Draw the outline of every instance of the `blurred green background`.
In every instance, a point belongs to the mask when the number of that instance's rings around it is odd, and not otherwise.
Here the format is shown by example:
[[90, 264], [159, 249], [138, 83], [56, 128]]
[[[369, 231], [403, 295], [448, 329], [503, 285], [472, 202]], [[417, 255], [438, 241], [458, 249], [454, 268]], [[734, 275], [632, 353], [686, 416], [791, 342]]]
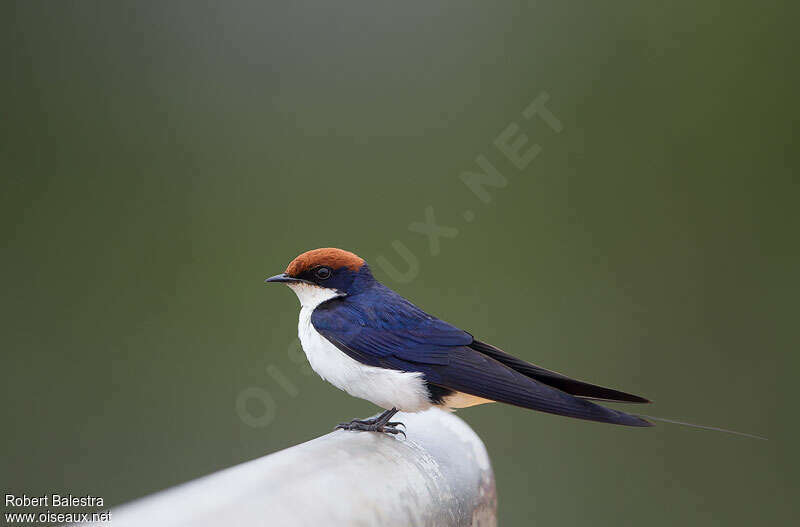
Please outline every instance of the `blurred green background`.
[[[2, 50], [2, 378], [3, 397], [0, 484], [4, 492], [97, 494], [113, 505], [320, 435], [339, 421], [378, 410], [310, 375], [295, 346], [298, 303], [289, 289], [261, 284], [302, 251], [322, 246], [344, 247], [368, 259], [378, 277], [425, 309], [519, 356], [574, 376], [651, 397], [647, 413], [767, 435], [767, 442], [664, 424], [645, 430], [598, 425], [497, 405], [460, 411], [486, 442], [497, 474], [501, 525], [787, 525], [797, 502], [797, 250], [796, 41], [789, 5], [734, 2], [501, 3], [482, 2], [229, 4], [215, 6], [192, 2], [3, 2], [0, 6]], [[516, 170], [491, 142], [512, 121], [543, 150], [525, 170]], [[491, 202], [481, 203], [458, 178], [482, 153], [509, 179], [506, 188], [489, 188]], [[399, 239], [419, 260], [419, 274], [408, 283], [394, 282], [376, 262], [381, 255], [402, 269], [392, 242]], [[407, 228], [421, 220], [432, 206], [438, 224], [460, 229], [431, 256], [427, 238]], [[538, 119], [523, 120], [519, 112], [542, 91], [565, 128], [557, 134]]]

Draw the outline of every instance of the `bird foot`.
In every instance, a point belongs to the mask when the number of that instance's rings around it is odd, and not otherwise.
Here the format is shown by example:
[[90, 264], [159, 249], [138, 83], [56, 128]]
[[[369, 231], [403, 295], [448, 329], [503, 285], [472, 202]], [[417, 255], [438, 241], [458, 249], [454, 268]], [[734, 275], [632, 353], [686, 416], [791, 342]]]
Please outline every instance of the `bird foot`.
[[[367, 419], [354, 419], [348, 422], [340, 423], [333, 429], [336, 429], [349, 427], [355, 425], [365, 425], [370, 426], [379, 424], [379, 418], [375, 418]], [[400, 422], [385, 422], [383, 426], [390, 426], [392, 427], [401, 426], [405, 427], [404, 423]]]
[[354, 420], [352, 421], [338, 424], [334, 429], [335, 430], [339, 429], [353, 431], [368, 431], [385, 433], [394, 435], [401, 434], [406, 437], [405, 432], [396, 427], [401, 426], [406, 427], [402, 422], [389, 422], [382, 424], [375, 422], [368, 423], [363, 420]]
[[368, 419], [354, 419], [349, 422], [339, 423], [333, 430], [339, 429], [355, 431], [371, 431], [392, 434], [392, 435], [401, 434], [406, 437], [405, 431], [396, 428], [399, 426], [406, 427], [402, 422], [390, 422], [389, 420], [397, 411], [395, 408], [387, 411], [376, 417]]

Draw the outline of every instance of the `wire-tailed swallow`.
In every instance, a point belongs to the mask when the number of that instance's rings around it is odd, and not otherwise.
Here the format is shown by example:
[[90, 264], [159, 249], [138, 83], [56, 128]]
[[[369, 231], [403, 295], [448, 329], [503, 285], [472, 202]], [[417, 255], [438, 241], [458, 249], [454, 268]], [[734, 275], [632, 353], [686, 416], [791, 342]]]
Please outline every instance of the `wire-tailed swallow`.
[[290, 263], [284, 273], [268, 278], [266, 282], [286, 283], [297, 295], [301, 304], [298, 328], [299, 338], [312, 368], [324, 379], [353, 396], [367, 400], [387, 410], [375, 418], [353, 420], [336, 426], [341, 429], [402, 433], [390, 419], [397, 411], [416, 412], [435, 406], [453, 409], [493, 402], [501, 402], [559, 415], [628, 426], [651, 426], [650, 421], [590, 402], [594, 400], [634, 403], [650, 402], [641, 397], [580, 381], [526, 362], [475, 338], [471, 334], [428, 314], [375, 279], [363, 259], [350, 252], [334, 248], [321, 248], [301, 254]]

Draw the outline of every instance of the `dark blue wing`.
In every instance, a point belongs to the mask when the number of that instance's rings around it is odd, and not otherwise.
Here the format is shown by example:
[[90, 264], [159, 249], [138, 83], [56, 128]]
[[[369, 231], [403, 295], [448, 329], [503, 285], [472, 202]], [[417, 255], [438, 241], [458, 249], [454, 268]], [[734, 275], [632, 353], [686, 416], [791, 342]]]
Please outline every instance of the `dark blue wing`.
[[[395, 369], [414, 369], [405, 367], [402, 363], [431, 364], [448, 364], [448, 350], [454, 347], [469, 345], [473, 339], [470, 334], [424, 312], [398, 295], [384, 292], [379, 299], [367, 299], [357, 302], [350, 299], [335, 299], [318, 306], [312, 314], [311, 321], [316, 330], [337, 346], [347, 348], [347, 353], [368, 365], [391, 367]], [[402, 367], [391, 366], [395, 362]]]

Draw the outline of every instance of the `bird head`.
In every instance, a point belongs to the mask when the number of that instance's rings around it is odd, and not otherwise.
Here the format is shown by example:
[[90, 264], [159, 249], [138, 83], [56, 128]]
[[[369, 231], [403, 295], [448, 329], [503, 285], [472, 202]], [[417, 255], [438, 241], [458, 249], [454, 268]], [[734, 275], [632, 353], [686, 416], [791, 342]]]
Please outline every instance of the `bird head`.
[[320, 248], [303, 253], [296, 257], [287, 267], [284, 273], [268, 278], [266, 282], [284, 283], [295, 292], [303, 306], [314, 307], [323, 301], [338, 296], [346, 296], [357, 292], [365, 283], [372, 280], [372, 276], [366, 263], [363, 259], [353, 253], [335, 248]]

